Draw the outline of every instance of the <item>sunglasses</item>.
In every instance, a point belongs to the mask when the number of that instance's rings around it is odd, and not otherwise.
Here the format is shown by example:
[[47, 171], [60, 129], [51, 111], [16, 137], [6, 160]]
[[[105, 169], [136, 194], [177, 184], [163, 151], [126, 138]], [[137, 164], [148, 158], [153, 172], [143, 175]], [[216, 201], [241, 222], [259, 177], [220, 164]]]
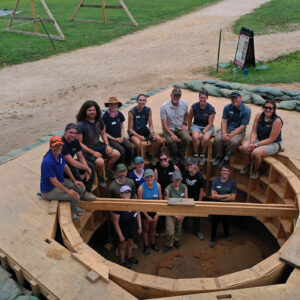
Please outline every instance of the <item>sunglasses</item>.
[[137, 165], [141, 165], [145, 163], [141, 161], [142, 162], [138, 162]]
[[120, 194], [131, 194], [131, 191], [127, 190], [129, 191], [125, 191]]
[[264, 106], [264, 109], [269, 110], [273, 110], [273, 107], [269, 106]]
[[160, 158], [160, 161], [165, 162], [163, 161], [167, 161], [167, 158]]

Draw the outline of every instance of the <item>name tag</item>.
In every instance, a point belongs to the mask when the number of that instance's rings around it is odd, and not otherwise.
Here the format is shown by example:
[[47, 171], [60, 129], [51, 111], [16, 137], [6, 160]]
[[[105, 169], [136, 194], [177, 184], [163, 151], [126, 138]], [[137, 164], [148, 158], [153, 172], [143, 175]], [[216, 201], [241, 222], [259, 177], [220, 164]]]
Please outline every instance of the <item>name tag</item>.
[[167, 173], [170, 175], [171, 175], [174, 173], [172, 172]]
[[222, 187], [220, 186], [216, 186], [216, 188], [220, 189]]
[[181, 197], [184, 197], [184, 193], [181, 193]]
[[229, 114], [232, 115], [233, 113], [233, 111], [229, 111]]
[[153, 197], [158, 197], [158, 195], [154, 194]]
[[110, 124], [115, 125], [116, 125], [116, 122], [115, 121]]
[[139, 119], [140, 117], [140, 115], [136, 116], [136, 119]]
[[137, 215], [137, 212], [135, 212], [134, 216], [136, 219]]

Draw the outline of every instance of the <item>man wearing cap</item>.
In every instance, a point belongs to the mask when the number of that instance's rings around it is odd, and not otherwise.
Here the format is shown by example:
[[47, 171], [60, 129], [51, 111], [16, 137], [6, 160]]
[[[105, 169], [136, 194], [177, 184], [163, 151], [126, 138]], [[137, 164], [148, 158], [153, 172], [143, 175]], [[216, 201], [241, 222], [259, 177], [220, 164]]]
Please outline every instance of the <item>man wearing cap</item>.
[[172, 98], [161, 105], [160, 114], [163, 129], [163, 133], [167, 143], [167, 145], [172, 155], [173, 163], [177, 165], [179, 157], [184, 164], [185, 162], [185, 154], [189, 141], [189, 133], [187, 129], [188, 115], [188, 105], [186, 101], [181, 99], [181, 90], [178, 88], [174, 88], [171, 93], [170, 98]]
[[[166, 253], [174, 247], [178, 250], [180, 248], [179, 239], [180, 234], [183, 220], [185, 216], [166, 216], [166, 235], [167, 241], [166, 246], [162, 252]], [[179, 170], [175, 170], [172, 175], [173, 182], [166, 187], [165, 191], [165, 195], [164, 199], [167, 200], [170, 198], [188, 198], [188, 193], [186, 185], [182, 183], [182, 175]]]
[[[82, 149], [81, 148], [80, 143], [77, 139], [77, 125], [73, 123], [68, 123], [65, 129], [64, 137], [63, 135], [62, 140], [64, 143], [62, 153], [64, 158], [70, 169], [75, 179], [81, 181], [85, 184], [86, 191], [84, 195], [84, 200], [88, 201], [92, 201], [96, 200], [96, 196], [92, 194], [92, 187], [94, 179], [94, 165], [91, 163], [86, 161], [82, 153]], [[79, 160], [74, 159], [75, 154]], [[83, 180], [80, 175], [80, 174], [83, 174]]]
[[[238, 91], [235, 91], [230, 94], [231, 100], [231, 104], [228, 104], [224, 107], [221, 125], [221, 129], [217, 131], [216, 136], [214, 140], [214, 148], [216, 155], [216, 157], [212, 164], [212, 166], [220, 168], [224, 165], [228, 165], [230, 158], [236, 151], [243, 139], [245, 135], [246, 128], [249, 123], [251, 115], [251, 109], [246, 105], [242, 101], [241, 96]], [[226, 149], [224, 158], [224, 146]]]
[[111, 183], [108, 188], [108, 197], [111, 198], [120, 198], [120, 188], [125, 185], [129, 186], [131, 189], [131, 198], [136, 198], [136, 195], [135, 184], [133, 180], [127, 177], [127, 167], [123, 164], [121, 163], [116, 166], [116, 172], [117, 178], [111, 182]]
[[[70, 202], [72, 218], [73, 221], [79, 221], [77, 214], [85, 212], [85, 210], [78, 207], [78, 201], [83, 195], [85, 191], [84, 185], [81, 181], [77, 181], [74, 177], [68, 166], [65, 161], [62, 154], [63, 144], [63, 140], [59, 137], [55, 136], [50, 139], [50, 148], [44, 157], [42, 162], [41, 169], [41, 175], [40, 188], [43, 199], [52, 200], [68, 201]], [[68, 175], [70, 179], [64, 179], [64, 171]]]
[[115, 149], [119, 151], [121, 155], [121, 161], [125, 164], [130, 165], [133, 159], [134, 152], [134, 148], [130, 141], [124, 137], [124, 124], [125, 118], [122, 112], [117, 109], [123, 105], [116, 97], [110, 97], [108, 101], [104, 103], [106, 107], [110, 108], [102, 115], [102, 119], [104, 123], [105, 129], [109, 144]]

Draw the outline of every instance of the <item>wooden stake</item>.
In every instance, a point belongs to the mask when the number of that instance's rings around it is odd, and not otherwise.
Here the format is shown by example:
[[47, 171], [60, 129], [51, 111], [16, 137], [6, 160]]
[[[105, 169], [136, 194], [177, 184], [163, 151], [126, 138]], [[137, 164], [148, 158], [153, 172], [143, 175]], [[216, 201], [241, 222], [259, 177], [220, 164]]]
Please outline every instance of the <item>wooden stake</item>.
[[107, 23], [106, 10], [105, 4], [105, 0], [102, 0], [102, 10], [103, 22], [106, 23]]
[[[36, 10], [34, 2], [34, 0], [29, 1], [31, 2], [32, 14], [33, 18], [37, 19], [35, 18], [37, 18]], [[39, 33], [39, 31], [38, 22], [36, 21], [34, 21], [35, 32], [38, 33]]]

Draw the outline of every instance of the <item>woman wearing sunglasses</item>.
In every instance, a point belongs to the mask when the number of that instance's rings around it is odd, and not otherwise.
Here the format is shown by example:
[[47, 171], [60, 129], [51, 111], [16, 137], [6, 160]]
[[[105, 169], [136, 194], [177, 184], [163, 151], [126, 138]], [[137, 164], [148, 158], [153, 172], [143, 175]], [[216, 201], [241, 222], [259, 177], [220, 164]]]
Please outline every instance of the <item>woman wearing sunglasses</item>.
[[269, 155], [273, 155], [280, 151], [282, 138], [281, 135], [281, 130], [283, 125], [283, 121], [276, 113], [276, 102], [272, 100], [266, 100], [266, 101], [263, 107], [263, 112], [257, 114], [255, 118], [250, 137], [250, 140], [246, 142], [240, 147], [240, 151], [242, 152], [244, 160], [246, 164], [244, 168], [240, 172], [241, 176], [242, 175], [248, 174], [250, 169], [250, 159], [254, 160], [253, 161], [253, 165], [252, 174], [250, 178], [254, 180], [260, 177], [261, 171], [260, 169], [263, 157]]

